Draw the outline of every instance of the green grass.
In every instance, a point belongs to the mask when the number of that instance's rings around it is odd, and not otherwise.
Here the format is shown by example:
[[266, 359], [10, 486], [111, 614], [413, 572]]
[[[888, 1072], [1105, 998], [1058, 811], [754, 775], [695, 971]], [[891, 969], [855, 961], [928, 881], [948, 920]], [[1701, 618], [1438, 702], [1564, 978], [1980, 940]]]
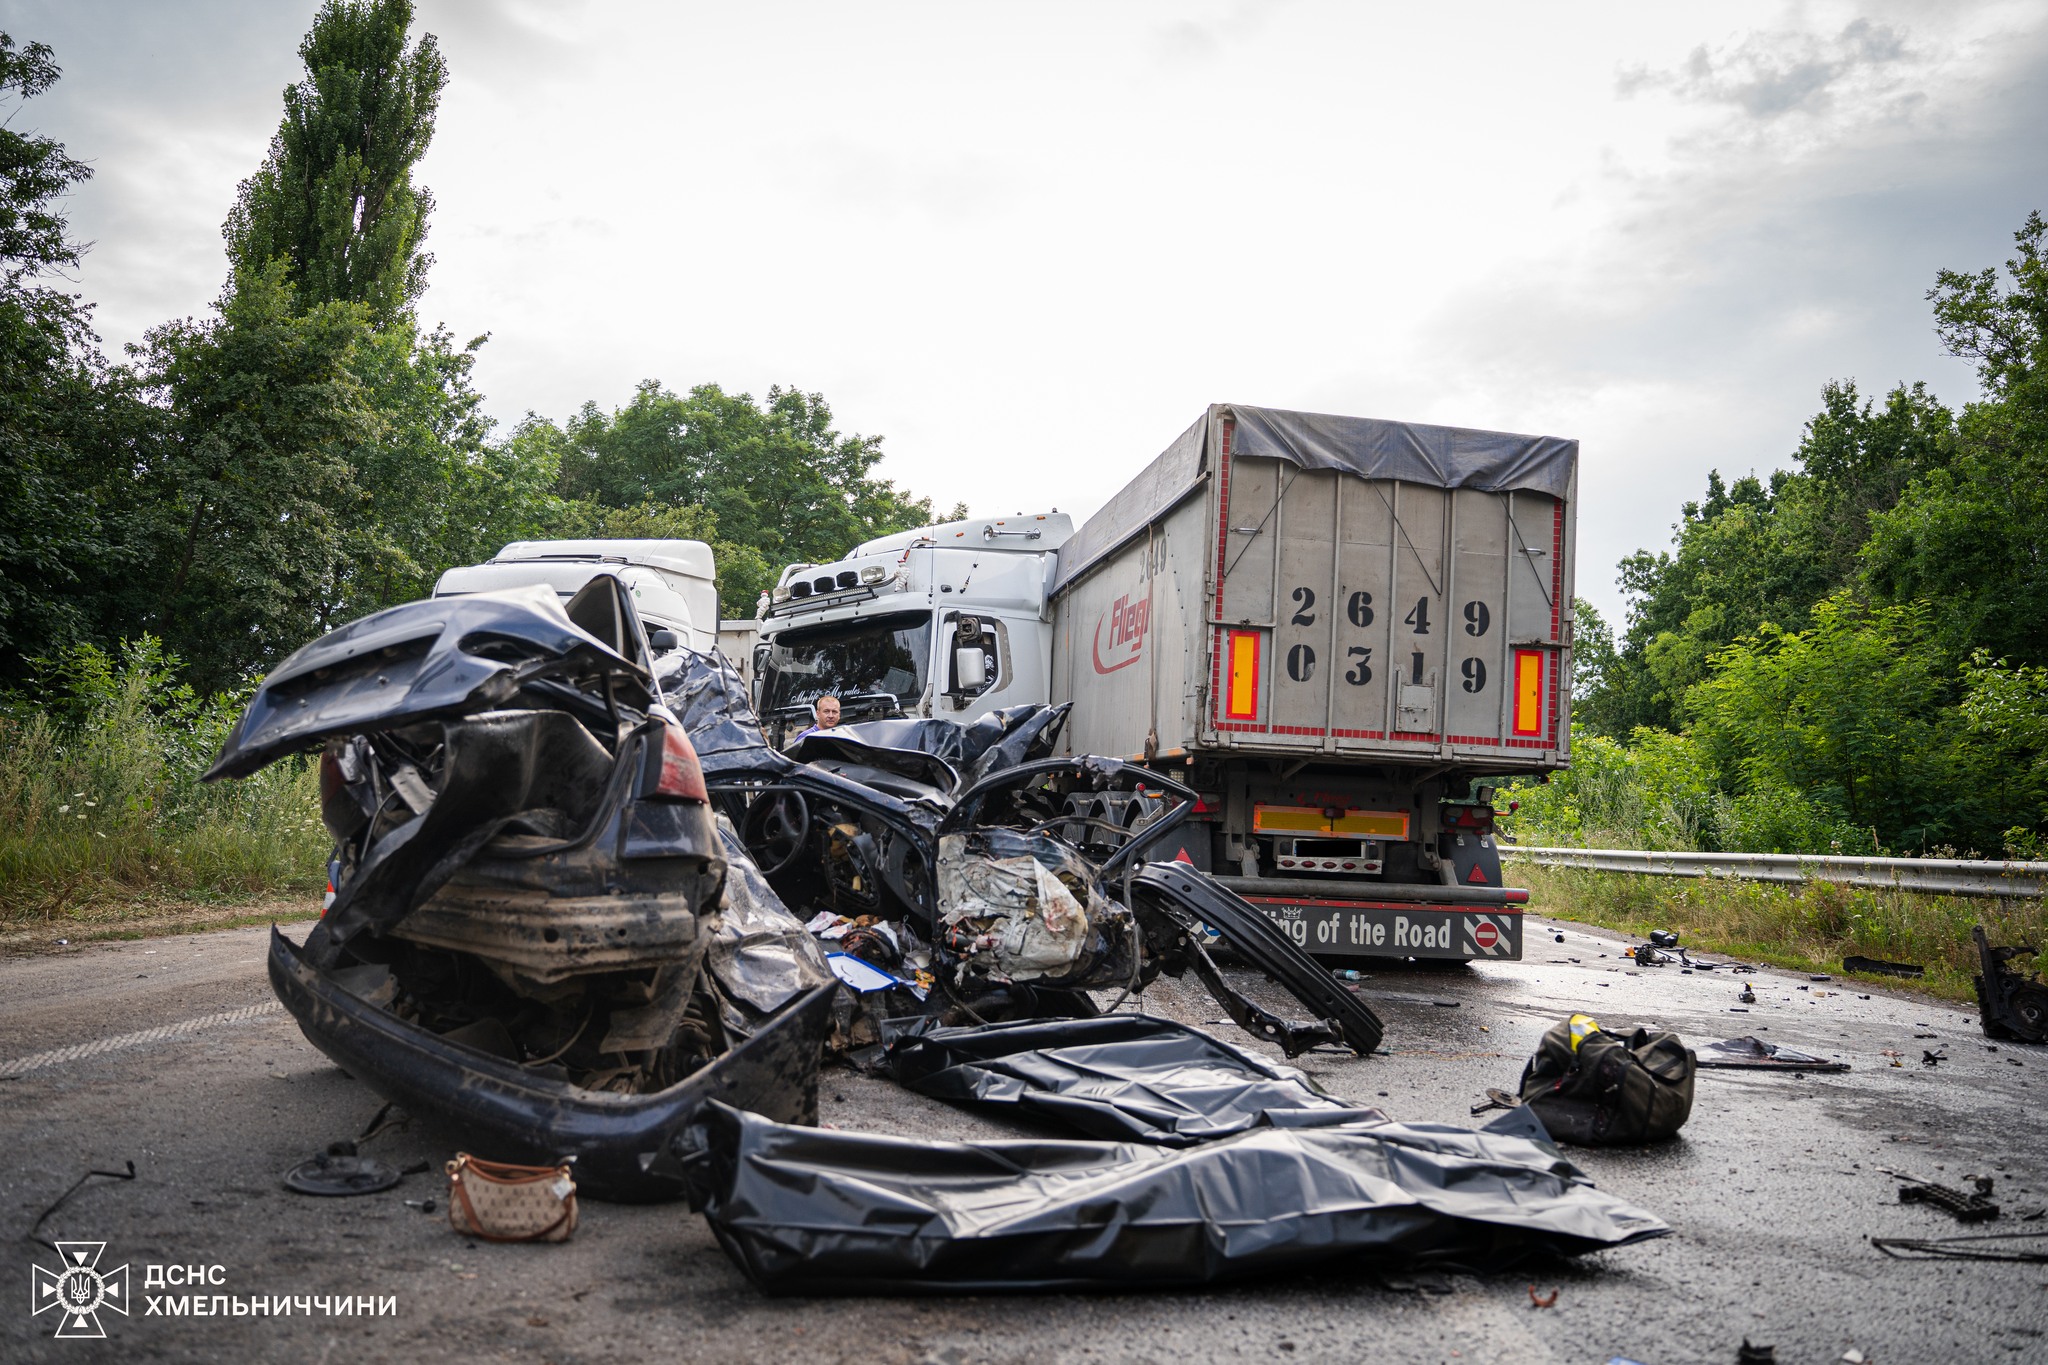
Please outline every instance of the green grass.
[[228, 904], [293, 893], [318, 896], [330, 843], [318, 817], [317, 771], [304, 759], [288, 760], [241, 782], [199, 782], [241, 709], [236, 698], [199, 699], [173, 681], [175, 665], [146, 641], [127, 647], [118, 661], [88, 650], [70, 659], [38, 706], [15, 700], [0, 717], [0, 932], [156, 917], [166, 902]]
[[[1903, 986], [1954, 1001], [1974, 1001], [1972, 978], [1978, 966], [1969, 930], [1981, 922], [1995, 944], [2029, 943], [2048, 947], [2048, 906], [2036, 898], [1964, 898], [1848, 888], [1816, 880], [1797, 887], [1735, 880], [1603, 873], [1515, 862], [1509, 854], [1507, 880], [1531, 890], [1531, 910], [1645, 937], [1651, 929], [1675, 930], [1693, 951], [1890, 986]], [[1925, 978], [1853, 977], [1841, 968], [1845, 954], [1925, 965]], [[2023, 958], [2013, 965], [2028, 969], [2034, 964]]]

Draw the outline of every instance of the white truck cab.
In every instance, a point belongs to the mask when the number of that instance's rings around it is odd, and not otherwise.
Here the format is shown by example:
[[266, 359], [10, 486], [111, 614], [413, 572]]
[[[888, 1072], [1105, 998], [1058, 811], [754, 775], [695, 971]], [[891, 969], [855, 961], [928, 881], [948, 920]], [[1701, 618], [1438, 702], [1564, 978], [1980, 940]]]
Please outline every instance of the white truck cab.
[[995, 709], [1046, 699], [1050, 683], [1051, 627], [1048, 605], [1059, 549], [1074, 533], [1071, 516], [1054, 512], [952, 521], [871, 540], [832, 564], [790, 566], [783, 571], [762, 614], [754, 683], [758, 709], [771, 744], [809, 725], [813, 701], [826, 694], [838, 696], [847, 721], [903, 716], [939, 716], [966, 722]]
[[485, 563], [448, 569], [437, 582], [432, 596], [445, 597], [530, 585], [546, 585], [566, 601], [600, 572], [611, 572], [625, 584], [650, 637], [663, 630], [673, 633], [677, 644], [707, 654], [718, 644], [720, 626], [713, 553], [702, 541], [659, 539], [526, 540], [507, 545]]

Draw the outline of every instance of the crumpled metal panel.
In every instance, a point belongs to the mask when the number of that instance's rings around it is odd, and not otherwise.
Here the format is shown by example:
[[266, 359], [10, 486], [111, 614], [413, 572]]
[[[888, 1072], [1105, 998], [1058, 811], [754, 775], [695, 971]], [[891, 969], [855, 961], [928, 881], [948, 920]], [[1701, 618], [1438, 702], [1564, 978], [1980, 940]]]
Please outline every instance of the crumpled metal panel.
[[[717, 819], [718, 834], [727, 859], [727, 875], [719, 919], [712, 938], [708, 967], [721, 992], [766, 1015], [800, 995], [836, 981], [816, 940], [782, 902], [745, 849], [730, 821], [721, 814]], [[728, 1029], [749, 1022], [727, 1017]]]
[[509, 703], [525, 681], [545, 676], [599, 675], [617, 679], [620, 701], [643, 710], [650, 700], [648, 672], [574, 624], [551, 589], [539, 587], [415, 602], [387, 609], [339, 628], [298, 649], [265, 678], [204, 779], [246, 777], [288, 753], [315, 747], [330, 736], [370, 732]]
[[575, 1157], [578, 1183], [593, 1197], [630, 1201], [673, 1199], [684, 1193], [680, 1180], [653, 1165], [673, 1136], [694, 1119], [703, 1104], [714, 1099], [795, 1123], [816, 1122], [818, 1070], [837, 984], [816, 989], [785, 1008], [748, 1039], [672, 1087], [649, 1094], [628, 1095], [588, 1090], [434, 1034], [345, 989], [274, 929], [267, 963], [271, 985], [310, 1042], [338, 1065], [414, 1116], [443, 1125], [470, 1149], [493, 1160], [548, 1164]]
[[800, 1128], [714, 1104], [674, 1144], [692, 1193], [726, 1252], [767, 1292], [816, 1295], [1168, 1287], [1218, 1283], [1344, 1258], [1360, 1265], [1450, 1264], [1476, 1269], [1499, 1268], [1537, 1253], [1575, 1255], [1669, 1233], [1661, 1219], [1601, 1191], [1546, 1143], [1440, 1125], [1365, 1122], [1302, 1128], [1263, 1127], [1182, 1149], [1097, 1142], [944, 1142]]
[[1069, 846], [1049, 836], [993, 827], [939, 837], [935, 876], [938, 921], [946, 946], [977, 970], [999, 980], [1055, 983], [1092, 981], [1096, 964], [1112, 960], [1120, 948], [1134, 952], [1130, 911], [1101, 893], [1094, 871]]
[[655, 675], [663, 700], [687, 732], [706, 778], [734, 771], [785, 771], [795, 766], [793, 761], [768, 746], [741, 677], [720, 654], [698, 654], [686, 649], [676, 649], [662, 656], [655, 665]]
[[1031, 1020], [956, 1028], [935, 1028], [897, 1040], [888, 1052], [892, 1077], [920, 1094], [1067, 1127], [1089, 1137], [1183, 1147], [1246, 1130], [1280, 1115], [1283, 1121], [1308, 1112], [1350, 1121], [1386, 1117], [1326, 1094], [1298, 1069], [1270, 1061], [1178, 1021], [1153, 1016], [1120, 1014], [1086, 1019]]

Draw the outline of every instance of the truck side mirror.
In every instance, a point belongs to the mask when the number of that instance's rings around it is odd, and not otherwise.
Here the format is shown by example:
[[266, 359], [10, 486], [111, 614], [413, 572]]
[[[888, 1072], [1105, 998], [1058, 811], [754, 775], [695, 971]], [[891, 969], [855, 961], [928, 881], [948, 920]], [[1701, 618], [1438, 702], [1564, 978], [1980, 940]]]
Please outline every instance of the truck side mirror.
[[650, 637], [650, 645], [653, 650], [660, 653], [671, 652], [679, 647], [679, 639], [674, 631], [666, 629], [657, 629]]
[[954, 652], [955, 686], [960, 693], [978, 693], [987, 685], [987, 654], [977, 646], [957, 647]]

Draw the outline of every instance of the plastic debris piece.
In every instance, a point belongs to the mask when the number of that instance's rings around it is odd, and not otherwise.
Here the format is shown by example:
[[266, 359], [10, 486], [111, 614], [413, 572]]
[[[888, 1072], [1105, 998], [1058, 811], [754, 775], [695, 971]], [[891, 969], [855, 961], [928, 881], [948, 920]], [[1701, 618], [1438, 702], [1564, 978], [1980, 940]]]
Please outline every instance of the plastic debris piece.
[[1737, 1365], [1776, 1365], [1775, 1347], [1771, 1345], [1752, 1345], [1745, 1336], [1737, 1357]]
[[1539, 1295], [1534, 1284], [1530, 1284], [1527, 1288], [1528, 1297], [1532, 1308], [1545, 1309], [1554, 1307], [1557, 1303], [1560, 1291], [1555, 1287], [1546, 1295]]
[[2029, 1233], [1989, 1234], [1932, 1239], [1892, 1238], [1871, 1238], [1870, 1246], [1898, 1259], [1949, 1259], [2048, 1264], [2048, 1233]]
[[403, 1177], [399, 1170], [374, 1159], [354, 1155], [324, 1152], [291, 1168], [284, 1177], [285, 1187], [303, 1194], [333, 1197], [359, 1196], [379, 1192], [397, 1185]]
[[1887, 975], [1908, 978], [1924, 977], [1925, 965], [1894, 962], [1858, 956], [1848, 956], [1843, 959], [1843, 971]]
[[899, 988], [910, 990], [921, 997], [923, 993], [912, 984], [862, 959], [846, 953], [833, 952], [826, 955], [827, 964], [834, 975], [853, 990], [865, 994]]
[[1822, 1072], [1844, 1072], [1851, 1069], [1848, 1063], [1824, 1058], [1783, 1045], [1768, 1043], [1751, 1035], [1703, 1045], [1696, 1050], [1697, 1065], [1702, 1068], [1780, 1070]]
[[1668, 1234], [1665, 1222], [1593, 1186], [1553, 1146], [1434, 1124], [1354, 1123], [1302, 1128], [1258, 1128], [1183, 1149], [1080, 1141], [942, 1142], [786, 1126], [714, 1102], [672, 1145], [699, 1206], [727, 1254], [765, 1291], [806, 1295], [1116, 1288], [1217, 1283], [1340, 1258], [1406, 1271], [1429, 1261], [1495, 1268], [1533, 1253], [1572, 1255]]
[[1996, 1203], [1978, 1194], [1969, 1194], [1951, 1187], [1927, 1181], [1914, 1180], [1899, 1189], [1899, 1203], [1928, 1203], [1949, 1213], [1959, 1221], [1967, 1224], [1998, 1219], [2000, 1209]]
[[1973, 978], [1983, 1032], [1989, 1037], [2032, 1042], [2048, 1041], [2048, 987], [2036, 974], [2022, 973], [2007, 965], [2016, 957], [2035, 954], [2037, 950], [2033, 945], [1992, 946], [1981, 924], [1972, 927], [1972, 938], [1980, 956], [1979, 973]]

